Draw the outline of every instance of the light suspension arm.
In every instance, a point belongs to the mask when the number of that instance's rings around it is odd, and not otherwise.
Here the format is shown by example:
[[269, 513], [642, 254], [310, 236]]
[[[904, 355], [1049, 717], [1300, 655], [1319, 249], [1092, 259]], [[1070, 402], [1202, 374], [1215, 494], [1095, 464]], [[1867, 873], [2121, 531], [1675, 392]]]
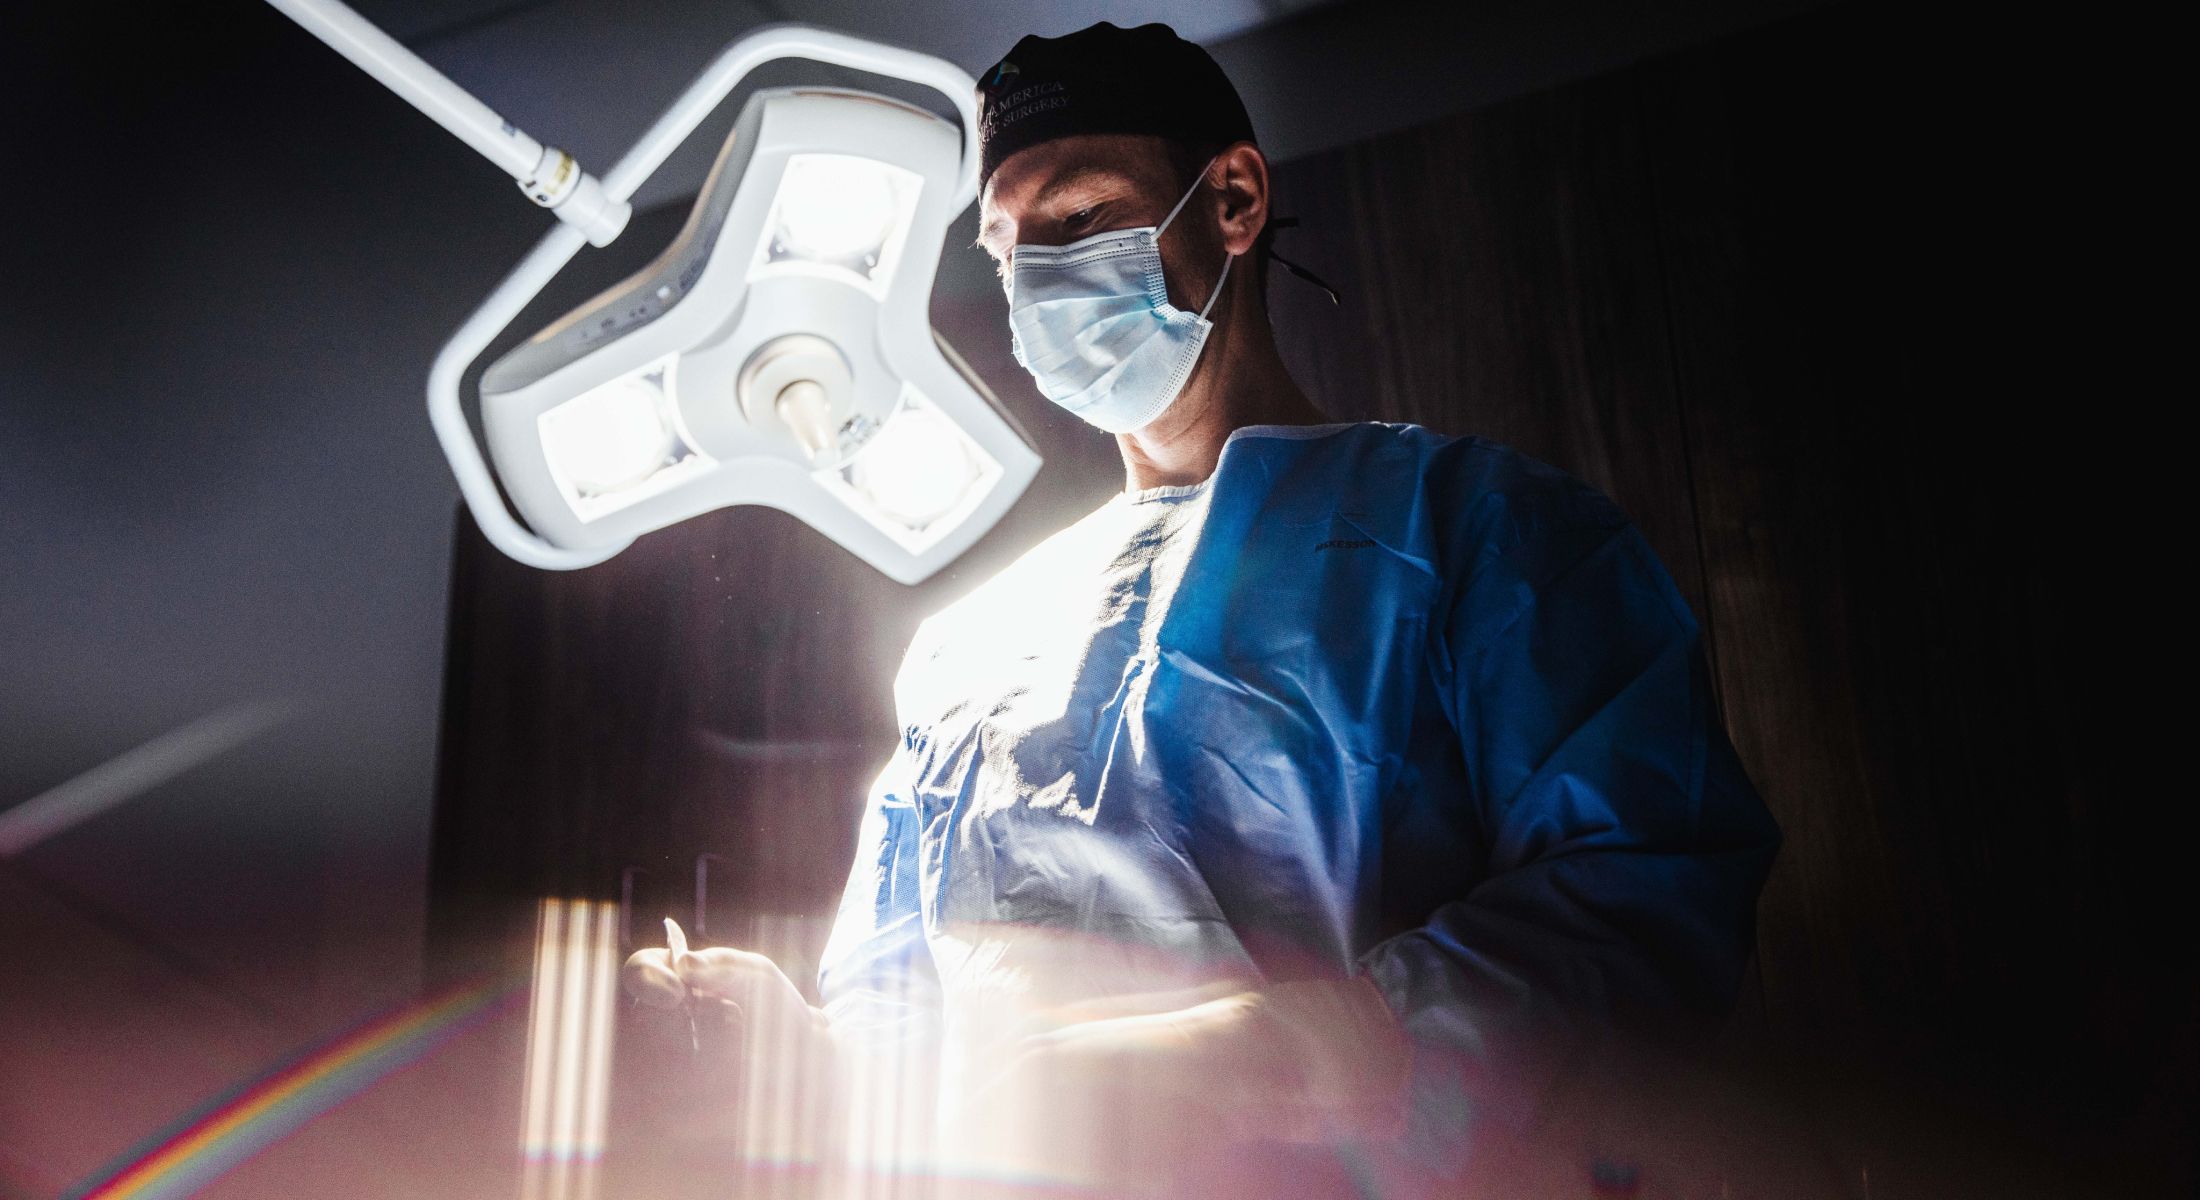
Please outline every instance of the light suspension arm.
[[528, 198], [581, 230], [591, 244], [606, 246], [623, 230], [631, 211], [624, 195], [610, 196], [595, 178], [584, 173], [566, 151], [543, 145], [517, 128], [339, 0], [267, 0], [271, 4], [471, 146], [515, 179]]

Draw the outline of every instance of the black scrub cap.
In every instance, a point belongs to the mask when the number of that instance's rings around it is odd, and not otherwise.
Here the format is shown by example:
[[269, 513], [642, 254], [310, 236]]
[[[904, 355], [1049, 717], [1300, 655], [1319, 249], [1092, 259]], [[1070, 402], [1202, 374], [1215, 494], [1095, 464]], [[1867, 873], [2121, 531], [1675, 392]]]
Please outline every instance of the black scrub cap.
[[1237, 91], [1210, 55], [1163, 23], [1151, 23], [1128, 30], [1105, 21], [1060, 37], [1027, 36], [980, 76], [981, 189], [1003, 161], [1024, 148], [1065, 136], [1089, 133], [1149, 134], [1196, 144], [1225, 145], [1254, 138], [1251, 122]]

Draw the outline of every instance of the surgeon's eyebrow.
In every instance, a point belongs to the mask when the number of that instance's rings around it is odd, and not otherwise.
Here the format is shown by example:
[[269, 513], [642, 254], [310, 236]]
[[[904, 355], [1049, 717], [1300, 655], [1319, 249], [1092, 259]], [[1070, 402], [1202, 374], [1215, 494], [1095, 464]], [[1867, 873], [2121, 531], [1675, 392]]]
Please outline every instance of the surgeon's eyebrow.
[[1005, 236], [1010, 223], [1001, 215], [997, 215], [985, 222], [976, 241], [977, 248], [990, 250], [990, 244]]
[[[1129, 182], [1131, 177], [1117, 166], [1088, 162], [1066, 166], [1037, 188], [1035, 204], [1066, 190], [1087, 184], [1096, 179]], [[991, 244], [1006, 237], [1012, 224], [1005, 215], [998, 212], [983, 224], [977, 242], [978, 248], [990, 251]]]

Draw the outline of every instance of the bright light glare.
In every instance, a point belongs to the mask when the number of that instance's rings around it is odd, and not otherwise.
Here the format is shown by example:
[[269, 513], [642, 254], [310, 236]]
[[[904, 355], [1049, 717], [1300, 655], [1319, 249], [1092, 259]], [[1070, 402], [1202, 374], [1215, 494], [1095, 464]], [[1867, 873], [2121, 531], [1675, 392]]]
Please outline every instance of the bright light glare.
[[540, 905], [522, 1108], [523, 1200], [586, 1200], [595, 1192], [595, 1170], [605, 1144], [616, 995], [618, 908], [611, 903], [546, 899]]
[[788, 253], [822, 262], [840, 262], [878, 254], [893, 230], [899, 208], [895, 182], [886, 165], [870, 159], [846, 155], [796, 155], [788, 161], [779, 199], [779, 235]]
[[894, 414], [851, 465], [850, 482], [886, 516], [918, 531], [955, 508], [979, 479], [980, 471], [963, 433], [932, 408], [909, 405]]
[[581, 496], [595, 496], [629, 487], [649, 477], [664, 464], [673, 447], [674, 433], [663, 417], [660, 390], [646, 379], [629, 377], [594, 389], [543, 413], [539, 424], [545, 451], [554, 470]]

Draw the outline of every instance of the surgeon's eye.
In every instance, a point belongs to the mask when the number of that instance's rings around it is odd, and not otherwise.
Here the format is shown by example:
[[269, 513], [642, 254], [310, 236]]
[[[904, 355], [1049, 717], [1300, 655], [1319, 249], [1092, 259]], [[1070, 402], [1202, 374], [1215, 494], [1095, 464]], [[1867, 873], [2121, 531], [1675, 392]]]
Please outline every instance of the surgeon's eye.
[[1096, 210], [1093, 206], [1072, 211], [1064, 220], [1065, 227], [1073, 230], [1085, 227], [1091, 223], [1095, 216]]

